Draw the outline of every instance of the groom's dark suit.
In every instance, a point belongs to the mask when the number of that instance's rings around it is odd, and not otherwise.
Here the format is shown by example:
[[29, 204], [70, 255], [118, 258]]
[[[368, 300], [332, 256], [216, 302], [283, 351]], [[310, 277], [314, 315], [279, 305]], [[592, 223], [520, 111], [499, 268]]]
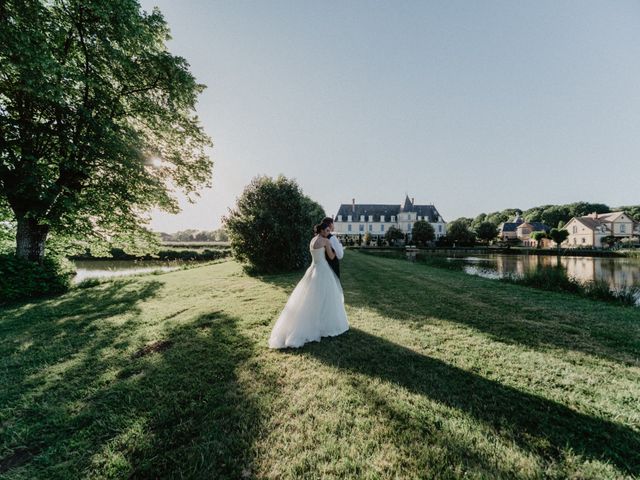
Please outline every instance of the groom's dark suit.
[[[330, 259], [326, 253], [325, 251], [325, 254], [327, 261], [332, 269], [335, 273], [338, 278], [340, 278], [340, 267], [338, 259], [336, 255], [333, 259]], [[327, 238], [330, 239], [333, 235], [334, 234], [329, 234]], [[334, 251], [334, 255], [336, 253], [334, 249], [333, 248], [331, 249]]]

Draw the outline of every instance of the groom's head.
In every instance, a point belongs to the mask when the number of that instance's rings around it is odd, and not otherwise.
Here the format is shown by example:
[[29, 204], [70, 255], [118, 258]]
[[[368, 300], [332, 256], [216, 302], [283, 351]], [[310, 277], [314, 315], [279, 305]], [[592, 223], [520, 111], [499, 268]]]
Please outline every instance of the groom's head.
[[325, 224], [329, 225], [331, 233], [334, 229], [334, 223], [333, 218], [329, 217], [325, 217], [322, 221], [323, 224]]

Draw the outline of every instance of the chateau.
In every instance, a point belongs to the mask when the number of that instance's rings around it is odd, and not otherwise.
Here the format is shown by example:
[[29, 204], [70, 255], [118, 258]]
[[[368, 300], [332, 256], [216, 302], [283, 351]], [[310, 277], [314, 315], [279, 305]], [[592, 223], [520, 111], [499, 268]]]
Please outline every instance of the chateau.
[[374, 238], [383, 237], [392, 225], [411, 237], [413, 225], [416, 221], [427, 221], [433, 226], [436, 239], [446, 235], [446, 223], [433, 205], [416, 205], [413, 198], [406, 197], [403, 205], [381, 204], [356, 204], [354, 198], [351, 204], [341, 204], [334, 220], [334, 233], [340, 238], [355, 238], [368, 232]]

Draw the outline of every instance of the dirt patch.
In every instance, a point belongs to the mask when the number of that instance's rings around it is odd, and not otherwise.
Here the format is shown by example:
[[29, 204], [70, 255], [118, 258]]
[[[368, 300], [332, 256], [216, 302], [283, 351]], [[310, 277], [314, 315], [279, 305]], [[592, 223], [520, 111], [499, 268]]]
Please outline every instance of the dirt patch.
[[146, 345], [142, 348], [137, 351], [133, 354], [133, 358], [139, 358], [151, 354], [164, 351], [168, 349], [172, 346], [173, 342], [169, 340], [160, 340]]

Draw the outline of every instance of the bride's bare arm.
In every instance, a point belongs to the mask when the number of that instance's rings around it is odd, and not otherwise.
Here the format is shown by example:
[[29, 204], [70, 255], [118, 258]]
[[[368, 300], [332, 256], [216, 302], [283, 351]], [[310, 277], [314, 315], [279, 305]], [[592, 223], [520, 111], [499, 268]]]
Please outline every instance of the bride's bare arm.
[[329, 259], [333, 260], [335, 257], [336, 256], [333, 250], [329, 241], [327, 240], [325, 240], [324, 248], [326, 253], [329, 258]]

